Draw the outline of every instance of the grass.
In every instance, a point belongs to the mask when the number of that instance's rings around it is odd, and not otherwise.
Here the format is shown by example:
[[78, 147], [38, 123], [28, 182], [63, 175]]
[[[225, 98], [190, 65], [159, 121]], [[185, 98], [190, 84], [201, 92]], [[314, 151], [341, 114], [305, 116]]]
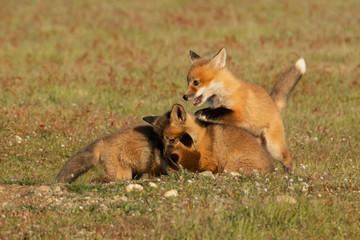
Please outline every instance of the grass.
[[[286, 175], [279, 171], [273, 175], [231, 177], [221, 173], [215, 180], [183, 171], [157, 180], [142, 179], [135, 182], [144, 186], [144, 191], [127, 193], [124, 189], [128, 182], [119, 182], [108, 185], [87, 185], [101, 167], [91, 171], [73, 184], [60, 186], [63, 191], [61, 204], [57, 205], [37, 198], [36, 202], [18, 203], [15, 195], [14, 204], [1, 205], [0, 238], [81, 238], [214, 239], [356, 239], [360, 234], [359, 194], [360, 118], [360, 64], [358, 54], [360, 50], [359, 14], [360, 6], [357, 1], [205, 1], [101, 1], [0, 1], [0, 182], [2, 187], [26, 187], [30, 191], [29, 200], [36, 196], [37, 187], [44, 185], [54, 186], [54, 177], [68, 158], [95, 138], [129, 125], [141, 124], [143, 116], [164, 113], [175, 103], [182, 103], [188, 111], [195, 111], [195, 107], [182, 101], [181, 97], [186, 85], [186, 73], [190, 63], [188, 53], [190, 48], [201, 55], [212, 56], [221, 47], [226, 47], [228, 53], [227, 66], [238, 76], [257, 83], [269, 91], [277, 77], [301, 56], [305, 58], [308, 71], [297, 86], [283, 115], [289, 147], [297, 167], [294, 175]], [[179, 197], [163, 198], [164, 191], [178, 189]], [[297, 201], [293, 204], [276, 200], [280, 197], [289, 196]], [[154, 181], [159, 188], [149, 188], [148, 181]]]

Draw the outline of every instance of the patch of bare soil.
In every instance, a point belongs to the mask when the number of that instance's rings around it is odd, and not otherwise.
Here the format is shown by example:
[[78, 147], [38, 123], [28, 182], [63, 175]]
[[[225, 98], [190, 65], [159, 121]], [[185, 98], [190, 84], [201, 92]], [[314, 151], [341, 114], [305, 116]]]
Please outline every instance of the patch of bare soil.
[[66, 208], [72, 208], [76, 207], [82, 209], [87, 206], [95, 204], [106, 210], [107, 204], [111, 204], [112, 202], [127, 201], [126, 196], [120, 196], [102, 197], [94, 196], [94, 193], [80, 194], [69, 192], [63, 185], [55, 185], [49, 186], [45, 185], [41, 186], [22, 186], [13, 184], [15, 185], [0, 185], [0, 209], [11, 208], [27, 205], [35, 206], [38, 208], [57, 207]]

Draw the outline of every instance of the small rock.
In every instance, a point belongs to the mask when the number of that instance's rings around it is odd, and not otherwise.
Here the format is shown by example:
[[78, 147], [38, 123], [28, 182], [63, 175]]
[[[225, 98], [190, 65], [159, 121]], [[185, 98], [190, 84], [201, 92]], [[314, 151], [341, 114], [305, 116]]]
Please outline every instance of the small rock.
[[143, 186], [142, 186], [138, 184], [128, 184], [130, 185], [126, 186], [126, 190], [127, 192], [131, 192], [135, 190], [140, 191], [144, 190], [143, 189]]
[[157, 185], [155, 183], [151, 182], [150, 181], [149, 186], [153, 188], [157, 188]]
[[232, 172], [229, 174], [233, 177], [237, 176], [241, 176], [242, 175], [238, 172]]
[[203, 176], [215, 178], [214, 174], [210, 171], [205, 171], [198, 174], [201, 175]]
[[19, 136], [17, 134], [15, 137], [16, 142], [19, 144], [24, 140]]
[[50, 187], [48, 186], [43, 185], [43, 186], [38, 187], [38, 189], [37, 189], [39, 192], [48, 193], [52, 191]]
[[53, 191], [58, 193], [62, 191], [60, 187], [59, 186], [55, 186], [53, 189]]
[[276, 200], [278, 201], [276, 202], [283, 203], [295, 204], [297, 203], [296, 199], [290, 196], [286, 195], [280, 195], [282, 196], [277, 196]]
[[164, 197], [168, 198], [169, 197], [177, 197], [178, 195], [178, 194], [177, 190], [173, 189], [171, 190], [170, 190], [164, 193]]

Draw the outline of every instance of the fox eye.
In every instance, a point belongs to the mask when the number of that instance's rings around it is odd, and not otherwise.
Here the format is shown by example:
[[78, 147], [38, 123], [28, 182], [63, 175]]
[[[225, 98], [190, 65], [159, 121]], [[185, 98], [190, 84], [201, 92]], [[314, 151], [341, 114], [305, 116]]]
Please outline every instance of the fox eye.
[[194, 87], [195, 86], [197, 86], [200, 82], [201, 81], [195, 80], [193, 82]]
[[169, 143], [171, 144], [175, 142], [175, 139], [169, 139]]

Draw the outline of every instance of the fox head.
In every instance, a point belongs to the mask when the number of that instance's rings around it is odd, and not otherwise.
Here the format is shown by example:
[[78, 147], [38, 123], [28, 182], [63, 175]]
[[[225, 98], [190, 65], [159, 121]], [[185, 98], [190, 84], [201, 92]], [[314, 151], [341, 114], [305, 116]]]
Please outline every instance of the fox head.
[[213, 58], [209, 59], [202, 58], [197, 54], [190, 50], [190, 56], [192, 64], [188, 73], [187, 78], [188, 86], [183, 96], [185, 101], [191, 100], [195, 106], [200, 106], [206, 101], [210, 102], [212, 98], [215, 98], [218, 93], [223, 91], [223, 82], [219, 79], [215, 78], [220, 71], [225, 68], [226, 60], [226, 51], [223, 47]]
[[184, 125], [186, 121], [186, 113], [183, 107], [179, 104], [175, 104], [172, 108], [171, 111], [164, 114], [160, 116], [148, 116], [143, 118], [143, 120], [152, 125], [160, 138], [163, 141], [165, 148], [170, 145], [174, 144], [177, 139], [183, 134], [185, 127]]
[[164, 145], [164, 156], [170, 160], [173, 164], [172, 168], [178, 169], [178, 165], [181, 165], [186, 168], [189, 169], [195, 168], [194, 162], [198, 161], [200, 157], [200, 153], [196, 149], [193, 140], [189, 134], [185, 132], [185, 125], [187, 114], [184, 108], [179, 104], [175, 104], [170, 111], [160, 116], [152, 116], [144, 117], [143, 120], [144, 120], [152, 125], [162, 141]]
[[148, 116], [143, 118], [143, 120], [152, 125], [160, 138], [163, 140], [165, 145], [173, 143], [185, 130], [185, 126], [187, 115], [183, 107], [179, 104], [175, 104], [170, 111], [160, 116]]

